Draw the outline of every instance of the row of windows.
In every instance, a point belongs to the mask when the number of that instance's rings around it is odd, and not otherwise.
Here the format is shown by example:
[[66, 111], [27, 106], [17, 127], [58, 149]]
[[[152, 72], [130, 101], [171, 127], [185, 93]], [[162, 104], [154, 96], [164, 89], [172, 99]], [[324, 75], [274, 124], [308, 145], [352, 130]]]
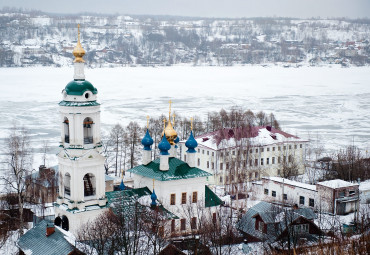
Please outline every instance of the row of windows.
[[[265, 165], [276, 164], [276, 160], [278, 164], [281, 164], [282, 162], [286, 162], [287, 158], [286, 156], [280, 157], [280, 155], [277, 159], [277, 161], [275, 157], [269, 158], [261, 158], [260, 160], [256, 159], [254, 159], [254, 162], [251, 158], [249, 161], [249, 166], [261, 166]], [[291, 155], [288, 156], [288, 161], [289, 163], [293, 162], [293, 156]], [[225, 169], [228, 170], [229, 168], [229, 162], [225, 163]], [[220, 163], [220, 170], [223, 170], [224, 164], [224, 163]], [[244, 161], [243, 163], [243, 167], [246, 167], [247, 163], [247, 161]], [[200, 166], [200, 159], [198, 159], [198, 166]], [[209, 161], [207, 161], [207, 168], [209, 168]], [[212, 169], [214, 169], [214, 163], [212, 163]]]
[[[205, 150], [203, 148], [202, 153], [203, 154], [205, 154]], [[210, 155], [210, 151], [207, 151], [207, 155]], [[214, 152], [213, 151], [211, 155], [214, 156]], [[200, 149], [198, 149], [198, 153], [200, 153]]]
[[[304, 196], [300, 196], [299, 199], [299, 204], [301, 205], [305, 205], [305, 198]], [[314, 207], [314, 199], [310, 198], [309, 199], [309, 205], [310, 207]], [[271, 190], [273, 191], [271, 191], [271, 196], [273, 197], [277, 197], [277, 195], [276, 191]], [[269, 195], [269, 191], [268, 189], [264, 189], [264, 193], [265, 195]], [[286, 200], [288, 199], [287, 194], [283, 194], [283, 199]]]
[[[249, 175], [249, 179], [255, 178], [256, 179], [260, 178], [259, 177], [259, 173], [257, 172], [250, 172]], [[224, 177], [220, 176], [220, 183], [223, 183], [223, 178]], [[229, 181], [229, 176], [226, 176], [226, 183], [230, 182]], [[231, 175], [231, 181], [234, 181], [234, 175]], [[238, 175], [239, 179], [241, 179], [240, 176], [240, 174]]]
[[[181, 204], [186, 204], [187, 202], [187, 194], [188, 193], [184, 192], [182, 193], [181, 194]], [[192, 203], [197, 203], [198, 201], [198, 194], [197, 192], [193, 192], [192, 195], [191, 199]], [[171, 194], [170, 197], [170, 205], [175, 205], [176, 203], [176, 194]]]
[[[269, 152], [271, 148], [272, 151], [279, 151], [283, 150], [283, 151], [287, 150], [288, 147], [290, 151], [293, 147], [292, 145], [288, 145], [288, 146], [266, 147], [266, 151]], [[264, 152], [265, 148], [258, 148], [254, 149], [250, 149], [249, 152], [251, 155], [255, 150], [255, 153]], [[298, 145], [296, 143], [294, 146], [294, 149], [297, 149], [298, 147]], [[229, 156], [230, 155], [229, 152], [225, 152], [225, 156]], [[299, 148], [303, 149], [303, 145], [301, 144], [299, 144]], [[233, 152], [232, 150], [232, 155], [234, 155], [236, 154], [235, 149]], [[220, 156], [223, 157], [224, 155], [223, 151], [222, 153], [221, 151]], [[246, 155], [247, 154], [247, 150], [244, 150], [244, 155]], [[240, 156], [240, 151], [237, 151], [237, 155]], [[199, 153], [199, 148], [198, 151]], [[212, 155], [213, 157], [213, 154]]]

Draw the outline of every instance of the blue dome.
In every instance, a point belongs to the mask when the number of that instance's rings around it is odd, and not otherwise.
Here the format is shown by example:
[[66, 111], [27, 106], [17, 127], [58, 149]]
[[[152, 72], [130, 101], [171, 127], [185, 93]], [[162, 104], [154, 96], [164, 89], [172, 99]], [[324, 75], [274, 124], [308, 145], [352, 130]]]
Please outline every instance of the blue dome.
[[170, 150], [171, 146], [167, 139], [165, 134], [164, 134], [161, 141], [158, 145], [159, 151], [160, 149], [160, 154], [163, 155], [169, 155], [168, 150]]
[[122, 179], [121, 182], [120, 187], [119, 185], [120, 190], [124, 190], [125, 188], [125, 186]]
[[190, 153], [194, 153], [196, 152], [195, 148], [199, 145], [198, 144], [193, 135], [193, 134], [192, 130], [188, 139], [185, 144], [185, 146], [189, 149], [186, 151]]
[[177, 136], [175, 140], [174, 141], [175, 144], [177, 144], [180, 140], [178, 136]]
[[149, 132], [148, 128], [146, 132], [146, 133], [141, 142], [144, 147], [144, 150], [151, 150], [151, 145], [153, 144], [153, 140], [150, 135]]
[[151, 204], [152, 206], [156, 206], [156, 203], [157, 197], [153, 188], [153, 193], [151, 195], [151, 200], [152, 200]]

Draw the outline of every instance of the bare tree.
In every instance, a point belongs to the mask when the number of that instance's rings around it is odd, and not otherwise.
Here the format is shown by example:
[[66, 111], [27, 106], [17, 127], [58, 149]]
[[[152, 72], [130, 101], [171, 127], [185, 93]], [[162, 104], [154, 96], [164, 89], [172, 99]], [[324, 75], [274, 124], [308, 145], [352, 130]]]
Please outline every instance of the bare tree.
[[124, 140], [125, 133], [123, 128], [120, 124], [116, 124], [112, 129], [110, 133], [110, 139], [109, 143], [111, 144], [113, 148], [113, 152], [115, 161], [115, 176], [117, 176], [117, 173], [119, 169], [120, 171], [120, 166], [119, 162], [121, 157], [121, 146]]
[[28, 176], [30, 176], [32, 165], [32, 151], [30, 147], [30, 141], [27, 130], [24, 128], [18, 129], [15, 125], [11, 131], [10, 136], [6, 140], [6, 162], [8, 170], [8, 174], [2, 178], [6, 184], [10, 188], [8, 192], [15, 193], [17, 199], [19, 214], [19, 231], [20, 235], [23, 235], [23, 230], [25, 226], [23, 218], [23, 210], [24, 204], [28, 198], [26, 192], [31, 182]]

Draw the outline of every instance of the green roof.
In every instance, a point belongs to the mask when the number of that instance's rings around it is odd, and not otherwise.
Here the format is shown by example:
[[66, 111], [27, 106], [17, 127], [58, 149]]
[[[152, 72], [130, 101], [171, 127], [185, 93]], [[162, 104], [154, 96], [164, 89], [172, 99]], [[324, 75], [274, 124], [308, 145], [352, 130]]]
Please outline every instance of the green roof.
[[159, 158], [146, 165], [140, 165], [128, 170], [129, 172], [161, 181], [168, 181], [173, 180], [186, 179], [211, 176], [211, 174], [198, 168], [194, 167], [192, 168], [185, 162], [176, 158], [169, 158], [169, 171], [163, 171], [159, 170], [160, 162]]
[[76, 107], [89, 106], [96, 106], [101, 105], [95, 101], [79, 102], [65, 101], [61, 101], [59, 104], [59, 106], [72, 106]]
[[89, 81], [85, 80], [73, 80], [66, 85], [65, 90], [68, 95], [76, 95], [81, 96], [83, 95], [85, 91], [90, 91], [94, 94], [97, 94], [97, 90]]
[[21, 250], [27, 254], [48, 254], [59, 255], [57, 254], [63, 255], [68, 254], [76, 248], [70, 244], [66, 239], [66, 235], [56, 227], [54, 233], [47, 237], [46, 232], [47, 221], [42, 221], [31, 229], [27, 231], [24, 235], [19, 238], [18, 245]]
[[206, 185], [205, 188], [205, 207], [211, 207], [220, 205], [224, 202]]
[[[146, 186], [142, 188], [132, 189], [127, 189], [119, 191], [106, 192], [106, 196], [108, 200], [108, 205], [112, 208], [113, 212], [118, 213], [122, 213], [125, 218], [128, 219], [132, 218], [135, 214], [135, 212], [144, 213], [148, 210], [150, 210], [150, 208], [142, 205], [138, 202], [138, 198], [145, 196], [153, 194]], [[166, 209], [160, 204], [157, 208], [162, 214], [166, 219], [178, 219], [177, 216]]]

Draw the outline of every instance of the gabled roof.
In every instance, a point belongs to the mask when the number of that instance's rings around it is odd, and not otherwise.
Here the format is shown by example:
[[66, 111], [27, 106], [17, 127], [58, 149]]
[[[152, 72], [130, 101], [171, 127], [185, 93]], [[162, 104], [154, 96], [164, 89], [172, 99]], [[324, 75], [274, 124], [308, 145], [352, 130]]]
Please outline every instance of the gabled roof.
[[220, 205], [224, 202], [206, 185], [205, 188], [205, 207], [211, 207]]
[[66, 239], [66, 235], [61, 232], [56, 226], [55, 228], [55, 232], [49, 236], [46, 236], [46, 231], [47, 221], [42, 221], [33, 228], [29, 230], [22, 236], [19, 238], [18, 245], [22, 251], [26, 254], [42, 254], [65, 255], [70, 253], [75, 250], [75, 247], [70, 244]]
[[159, 169], [160, 161], [160, 157], [146, 165], [140, 165], [128, 170], [129, 172], [143, 176], [161, 181], [166, 181], [175, 180], [186, 179], [211, 176], [211, 174], [207, 172], [195, 167], [191, 168], [187, 163], [179, 159], [175, 158], [169, 158], [169, 171], [162, 171]]
[[[291, 223], [298, 219], [300, 216], [308, 220], [312, 220], [316, 218], [316, 215], [311, 208], [301, 208], [297, 209], [285, 208], [284, 211], [282, 207], [278, 206], [262, 201], [248, 210], [236, 224], [237, 229], [245, 233], [261, 240], [270, 240], [271, 242], [275, 241], [286, 228], [286, 219]], [[267, 224], [267, 230], [265, 234], [260, 231], [255, 229], [255, 225], [257, 216], [260, 216], [263, 221]]]

